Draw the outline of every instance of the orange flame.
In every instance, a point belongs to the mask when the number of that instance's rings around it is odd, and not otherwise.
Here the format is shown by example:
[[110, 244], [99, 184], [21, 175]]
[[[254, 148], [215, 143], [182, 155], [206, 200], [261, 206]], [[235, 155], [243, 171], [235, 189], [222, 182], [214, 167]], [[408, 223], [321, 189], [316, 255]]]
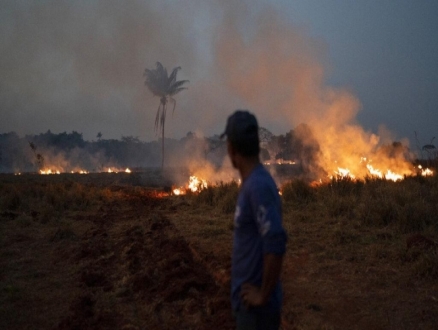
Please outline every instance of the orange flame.
[[[386, 172], [376, 168], [369, 163], [372, 161], [365, 159], [367, 158], [362, 157], [359, 163], [367, 163], [366, 166], [369, 175], [377, 177], [383, 179], [387, 180], [391, 180], [395, 182], [398, 181], [403, 180], [405, 176], [412, 176], [416, 174], [420, 174], [423, 176], [429, 176], [433, 175], [433, 171], [428, 168], [423, 169], [421, 165], [418, 166], [419, 172], [412, 167], [412, 169], [402, 171], [401, 173], [397, 173], [391, 170], [392, 169], [387, 169]], [[347, 178], [356, 179], [356, 175], [352, 174], [350, 169], [338, 167], [338, 168], [334, 173], [340, 178]], [[330, 178], [334, 178], [331, 175]]]
[[194, 193], [198, 193], [204, 189], [208, 187], [207, 181], [203, 179], [201, 179], [194, 175], [190, 176], [188, 184], [184, 187], [175, 188], [172, 190], [173, 194], [177, 196], [186, 194], [188, 190]]

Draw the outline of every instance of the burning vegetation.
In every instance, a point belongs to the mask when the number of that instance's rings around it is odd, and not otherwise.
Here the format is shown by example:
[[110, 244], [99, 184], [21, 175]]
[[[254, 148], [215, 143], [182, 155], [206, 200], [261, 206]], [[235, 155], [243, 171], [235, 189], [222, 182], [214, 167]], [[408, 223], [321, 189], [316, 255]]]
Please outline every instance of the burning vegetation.
[[[327, 149], [326, 143], [321, 144], [315, 129], [308, 125], [302, 124], [284, 135], [276, 136], [264, 128], [260, 128], [261, 146], [261, 159], [277, 180], [279, 186], [289, 180], [300, 178], [313, 185], [329, 182], [334, 178], [348, 178], [354, 180], [365, 180], [369, 177], [395, 181], [399, 181], [410, 176], [431, 176], [436, 171], [429, 165], [436, 165], [436, 159], [419, 160], [409, 148], [400, 142], [379, 144], [377, 136], [370, 135], [371, 144], [365, 152], [363, 146], [356, 150], [348, 144], [350, 151], [345, 149], [345, 142], [332, 152]], [[131, 155], [140, 155], [144, 152], [143, 159], [148, 159], [153, 155], [158, 155], [156, 165], [159, 164], [160, 144], [143, 143], [136, 139], [125, 138], [122, 142], [102, 140], [91, 142], [84, 141], [79, 134], [54, 134], [49, 132], [31, 139], [30, 143], [13, 134], [0, 136], [0, 147], [4, 150], [12, 150], [10, 143], [22, 144], [24, 149], [19, 153], [20, 149], [14, 148], [15, 151], [2, 159], [3, 170], [13, 168], [16, 175], [28, 172], [35, 172], [46, 175], [67, 173], [72, 174], [107, 173], [141, 173], [148, 168], [147, 164], [134, 159]], [[180, 168], [186, 168], [188, 172], [185, 177], [170, 175], [170, 194], [179, 195], [198, 192], [208, 187], [237, 179], [235, 172], [227, 162], [225, 142], [215, 137], [209, 138], [199, 137], [192, 132], [180, 140], [167, 141], [170, 161], [179, 163]], [[18, 169], [19, 159], [27, 159]], [[104, 163], [130, 165], [125, 167], [119, 165], [109, 166]], [[147, 146], [155, 148], [148, 150]], [[116, 150], [124, 151], [118, 154]], [[133, 170], [131, 165], [137, 165]]]

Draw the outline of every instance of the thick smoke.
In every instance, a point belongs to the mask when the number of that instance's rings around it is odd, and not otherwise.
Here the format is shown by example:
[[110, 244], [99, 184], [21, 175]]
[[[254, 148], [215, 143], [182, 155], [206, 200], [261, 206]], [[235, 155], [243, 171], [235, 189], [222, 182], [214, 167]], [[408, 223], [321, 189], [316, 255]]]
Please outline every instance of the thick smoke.
[[315, 176], [320, 177], [334, 174], [338, 167], [347, 168], [353, 173], [362, 177], [369, 172], [365, 165], [369, 164], [385, 173], [389, 169], [403, 174], [411, 174], [412, 165], [402, 157], [390, 158], [381, 151], [380, 145], [391, 142], [362, 129], [356, 122], [356, 116], [360, 108], [360, 103], [352, 93], [346, 89], [327, 86], [325, 80], [326, 67], [322, 58], [325, 54], [324, 43], [306, 36], [305, 32], [284, 22], [277, 12], [267, 10], [260, 13], [254, 23], [253, 30], [246, 34], [238, 30], [239, 19], [237, 15], [229, 15], [216, 46], [221, 72], [230, 92], [234, 92], [256, 112], [261, 122], [270, 123], [284, 123], [292, 128], [301, 123], [307, 123], [313, 131], [307, 137], [301, 133], [300, 139], [308, 140], [308, 145], [316, 145], [318, 152], [310, 158], [314, 161]]

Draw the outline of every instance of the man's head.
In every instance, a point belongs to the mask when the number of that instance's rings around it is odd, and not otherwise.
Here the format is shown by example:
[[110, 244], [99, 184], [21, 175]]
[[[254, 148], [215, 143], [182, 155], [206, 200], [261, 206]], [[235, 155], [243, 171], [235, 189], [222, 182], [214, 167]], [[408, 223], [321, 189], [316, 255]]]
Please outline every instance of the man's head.
[[227, 136], [228, 150], [229, 155], [234, 166], [236, 167], [236, 154], [239, 158], [248, 159], [258, 159], [260, 149], [259, 145], [258, 126], [257, 120], [255, 116], [246, 110], [238, 110], [228, 117], [227, 124], [224, 132], [221, 137]]

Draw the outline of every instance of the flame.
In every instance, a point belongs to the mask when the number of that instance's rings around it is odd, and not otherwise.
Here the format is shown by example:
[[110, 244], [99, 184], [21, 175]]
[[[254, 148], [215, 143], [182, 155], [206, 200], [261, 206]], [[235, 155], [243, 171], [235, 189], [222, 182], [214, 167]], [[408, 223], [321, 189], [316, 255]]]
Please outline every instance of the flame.
[[42, 169], [44, 170], [40, 170], [39, 173], [42, 175], [59, 174], [60, 174], [60, 171], [58, 170], [46, 169]]
[[[372, 160], [368, 160], [364, 157], [361, 157], [359, 163], [366, 163], [366, 168], [369, 174], [376, 177], [387, 180], [391, 180], [395, 182], [398, 181], [403, 180], [405, 176], [412, 176], [419, 173], [414, 171], [414, 168], [408, 171], [404, 171], [399, 173], [397, 173], [388, 168], [385, 172], [377, 168], [370, 164]], [[338, 169], [334, 171], [337, 177], [343, 178], [347, 178], [356, 179], [356, 175], [352, 174], [350, 169], [338, 167]], [[429, 176], [433, 175], [433, 171], [428, 168], [424, 169], [419, 164], [418, 169], [420, 170], [419, 174], [423, 176]], [[331, 180], [334, 176], [330, 176]]]
[[418, 167], [418, 170], [419, 168], [421, 172], [420, 172], [422, 176], [431, 176], [433, 175], [433, 171], [428, 168], [425, 169], [424, 170], [420, 164]]
[[385, 175], [385, 179], [387, 180], [398, 181], [403, 179], [403, 176], [401, 174], [397, 174], [391, 171], [392, 170], [387, 170], [387, 173]]
[[350, 177], [348, 178], [355, 179], [355, 175], [351, 174], [349, 169], [343, 168], [338, 167], [338, 169], [335, 173], [338, 177], [345, 178]]
[[[77, 174], [88, 174], [91, 172], [90, 171], [83, 169], [74, 168], [74, 169], [66, 171], [63, 169], [61, 169], [46, 168], [39, 171], [39, 174], [43, 175], [56, 174], [66, 173]], [[118, 169], [113, 167], [109, 167], [103, 170], [104, 173], [119, 173], [123, 172], [128, 174], [133, 172], [128, 168], [122, 169]]]
[[89, 172], [85, 170], [80, 170], [76, 171], [76, 172], [72, 170], [70, 173], [73, 174], [77, 173], [78, 174], [89, 174]]
[[184, 193], [183, 189], [179, 188], [175, 188], [174, 190], [173, 188], [173, 194], [177, 196], [182, 195]]
[[376, 176], [380, 178], [386, 178], [384, 179], [389, 180], [396, 181], [401, 180], [405, 177], [403, 175], [395, 173], [388, 169], [385, 175], [380, 170], [376, 169], [374, 169], [372, 165], [368, 164], [366, 165], [371, 175]]
[[197, 192], [207, 188], [207, 183], [206, 181], [195, 176], [190, 176], [188, 187], [192, 192]]
[[201, 179], [194, 175], [190, 176], [189, 181], [186, 187], [182, 187], [174, 188], [172, 191], [173, 195], [177, 196], [186, 194], [187, 191], [190, 191], [194, 193], [198, 193], [204, 189], [208, 187], [207, 181], [203, 179]]
[[109, 173], [118, 173], [122, 172], [127, 173], [131, 173], [132, 171], [128, 168], [124, 169], [120, 169], [114, 168], [109, 167], [107, 171]]

